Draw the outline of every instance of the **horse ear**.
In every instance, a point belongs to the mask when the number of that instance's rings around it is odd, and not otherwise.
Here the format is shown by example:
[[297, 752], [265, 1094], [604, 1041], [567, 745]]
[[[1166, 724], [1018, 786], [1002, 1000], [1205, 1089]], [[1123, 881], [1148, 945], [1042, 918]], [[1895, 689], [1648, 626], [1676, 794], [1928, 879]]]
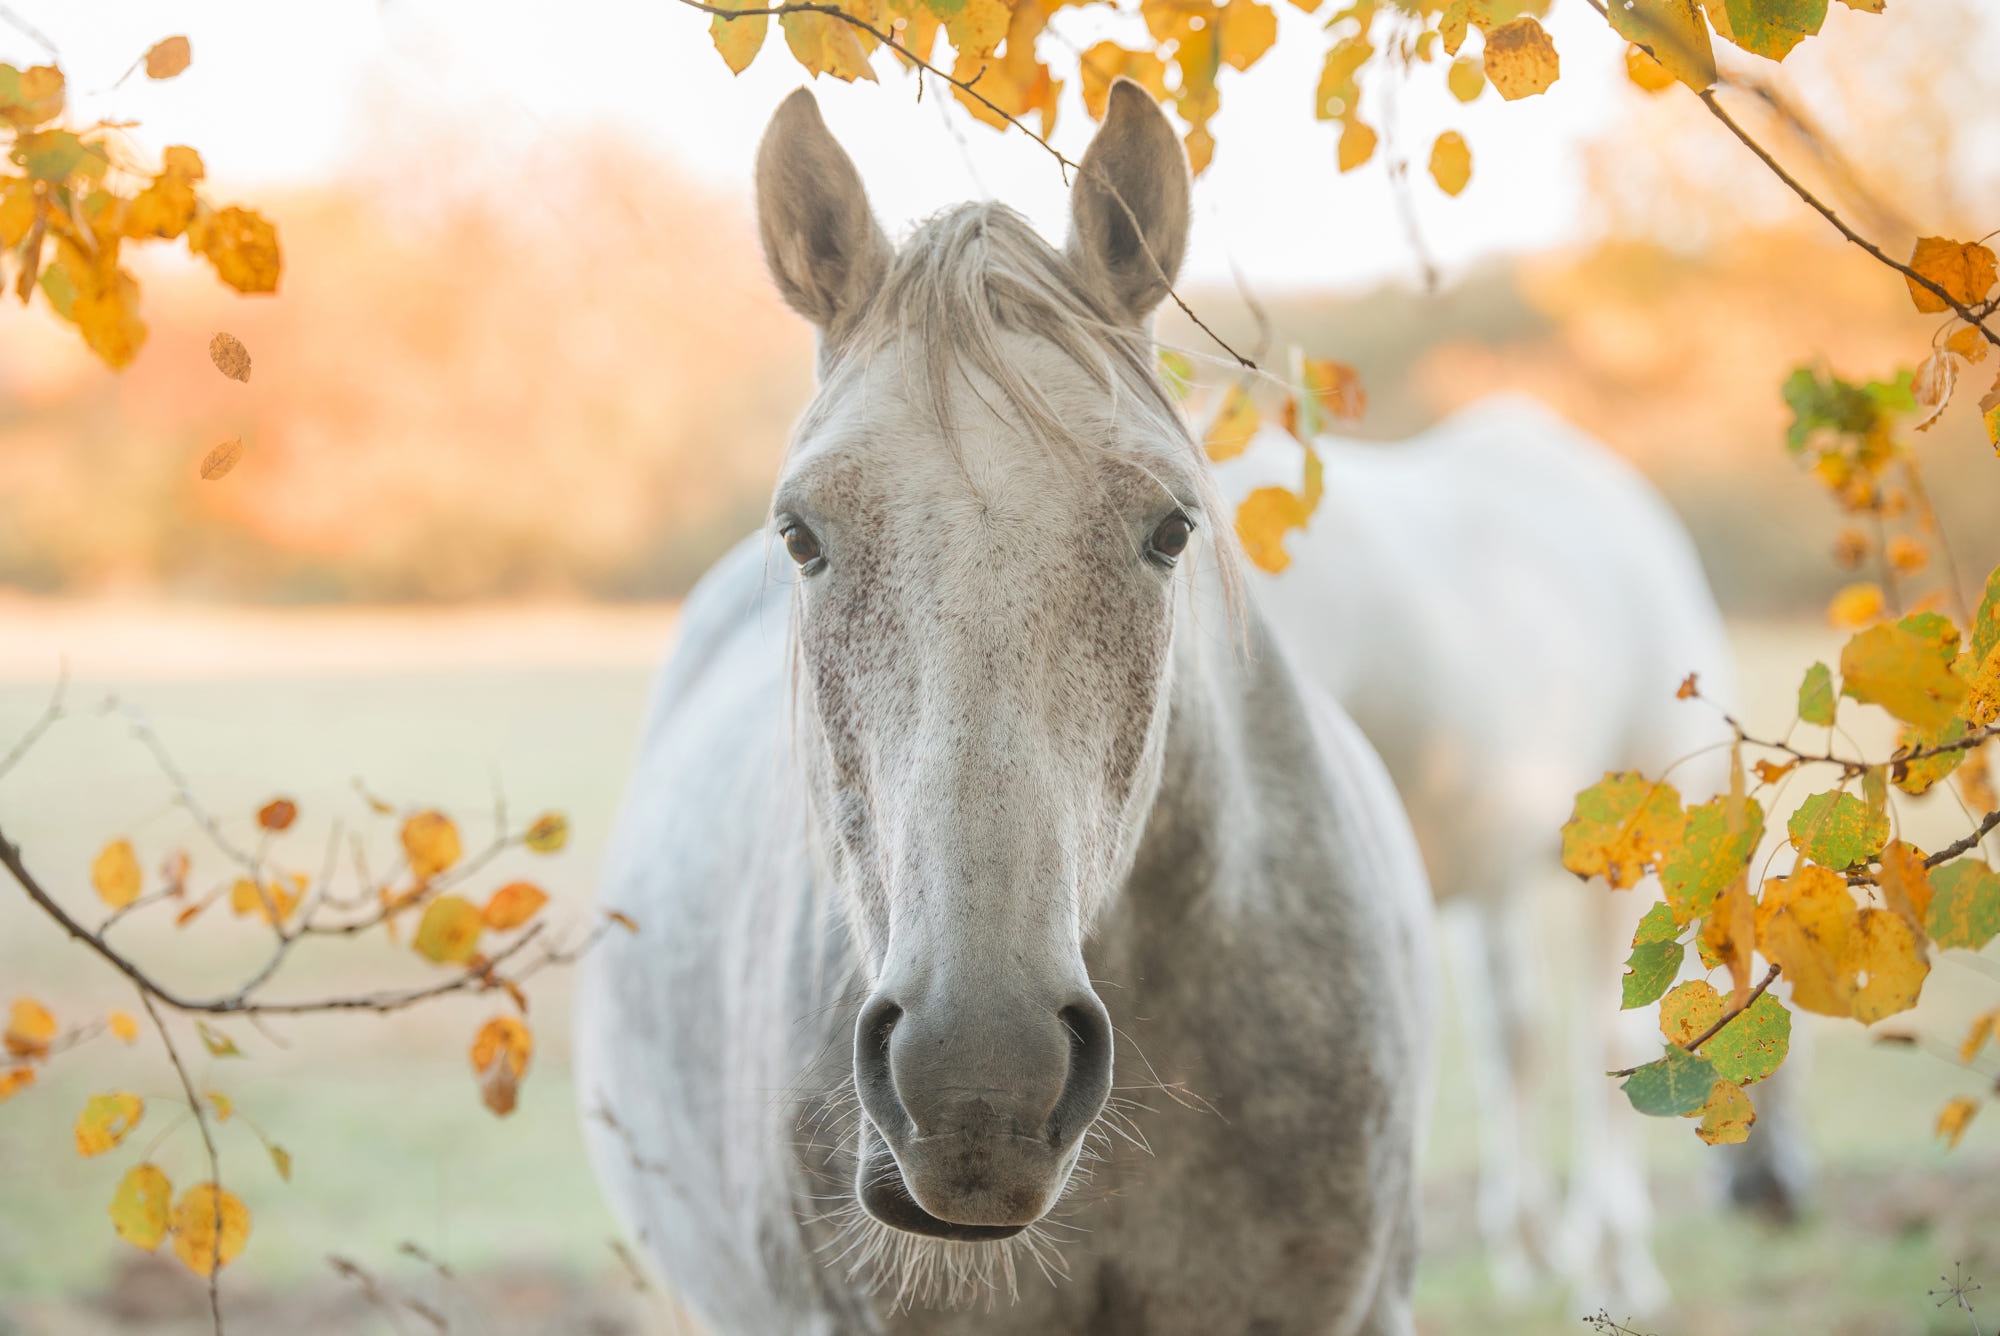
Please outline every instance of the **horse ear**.
[[1169, 292], [1183, 259], [1191, 223], [1189, 171], [1184, 151], [1161, 109], [1137, 83], [1121, 77], [1110, 88], [1106, 118], [1085, 155], [1072, 194], [1071, 233], [1066, 252], [1080, 279], [1132, 323], [1142, 323]]
[[768, 268], [786, 303], [831, 336], [858, 312], [879, 287], [894, 251], [871, 212], [857, 168], [829, 131], [810, 92], [802, 88], [790, 95], [774, 114], [761, 141], [756, 158], [756, 185], [760, 234]]

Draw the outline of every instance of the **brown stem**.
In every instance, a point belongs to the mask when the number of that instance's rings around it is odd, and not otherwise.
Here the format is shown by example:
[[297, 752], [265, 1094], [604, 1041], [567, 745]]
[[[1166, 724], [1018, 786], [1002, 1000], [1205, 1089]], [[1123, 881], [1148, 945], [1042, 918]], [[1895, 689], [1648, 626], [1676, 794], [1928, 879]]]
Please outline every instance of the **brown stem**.
[[1972, 833], [1928, 856], [1925, 861], [1925, 868], [1933, 868], [1978, 846], [1987, 834], [2000, 826], [2000, 808], [1986, 814]]
[[[1728, 1011], [1709, 1028], [1689, 1043], [1677, 1046], [1692, 1055], [1735, 1019], [1749, 1009], [1769, 988], [1780, 977], [1780, 966], [1773, 964], [1742, 1005]], [[1632, 1067], [1608, 1073], [1615, 1077], [1630, 1077], [1638, 1071], [1641, 1067]]]
[[[221, 1190], [218, 1152], [202, 1101], [196, 1090], [151, 995], [145, 987], [140, 988], [140, 999], [162, 1041], [171, 1063], [179, 1079], [203, 1140], [211, 1171], [212, 1201], [214, 1205], [213, 1244], [208, 1275], [208, 1295], [215, 1336], [223, 1336], [223, 1323], [219, 1298], [219, 1273], [221, 1262], [222, 1220]], [[0, 840], [0, 851], [8, 847]]]

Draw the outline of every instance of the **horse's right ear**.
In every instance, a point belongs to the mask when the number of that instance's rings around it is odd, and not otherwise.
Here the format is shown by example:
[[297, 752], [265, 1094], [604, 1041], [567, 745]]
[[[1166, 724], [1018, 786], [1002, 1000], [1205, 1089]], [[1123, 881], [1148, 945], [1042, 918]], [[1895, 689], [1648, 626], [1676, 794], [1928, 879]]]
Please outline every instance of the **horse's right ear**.
[[1138, 84], [1121, 76], [1110, 85], [1105, 121], [1084, 156], [1072, 193], [1071, 234], [1066, 251], [1079, 278], [1128, 322], [1142, 325], [1171, 289], [1185, 253], [1191, 225], [1191, 183], [1186, 156], [1175, 133], [1155, 100]]
[[787, 304], [832, 337], [869, 301], [886, 273], [894, 251], [871, 212], [857, 168], [829, 132], [811, 93], [802, 88], [790, 95], [772, 116], [756, 155], [756, 185], [760, 234], [769, 270]]

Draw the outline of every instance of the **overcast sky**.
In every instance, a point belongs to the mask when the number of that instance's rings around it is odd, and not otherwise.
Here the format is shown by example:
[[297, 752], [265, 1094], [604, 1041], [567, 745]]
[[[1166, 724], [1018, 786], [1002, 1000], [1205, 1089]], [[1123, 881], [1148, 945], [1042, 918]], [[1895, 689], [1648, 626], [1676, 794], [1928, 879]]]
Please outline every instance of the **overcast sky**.
[[[567, 0], [563, 4], [457, 0], [8, 0], [8, 7], [58, 46], [83, 112], [143, 121], [137, 135], [149, 149], [184, 141], [202, 150], [220, 194], [326, 175], [366, 153], [390, 106], [435, 106], [481, 126], [497, 171], [522, 138], [608, 123], [657, 148], [708, 184], [747, 196], [752, 148], [772, 107], [804, 78], [776, 33], [745, 76], [733, 77], [711, 48], [704, 16], [669, 0]], [[1197, 231], [1188, 276], [1196, 283], [1227, 282], [1232, 260], [1260, 290], [1356, 285], [1415, 274], [1415, 260], [1380, 159], [1345, 177], [1334, 169], [1336, 128], [1310, 119], [1310, 102], [1326, 40], [1293, 4], [1278, 2], [1280, 44], [1247, 75], [1225, 70], [1216, 162], [1197, 185]], [[1548, 24], [1562, 55], [1562, 77], [1548, 94], [1508, 105], [1490, 90], [1470, 108], [1449, 97], [1438, 67], [1421, 68], [1398, 94], [1398, 130], [1420, 175], [1437, 131], [1456, 127], [1473, 145], [1473, 184], [1454, 200], [1421, 177], [1412, 190], [1421, 233], [1448, 272], [1496, 251], [1539, 248], [1575, 235], [1584, 223], [1580, 146], [1614, 126], [1633, 91], [1622, 76], [1622, 45], [1580, 0], [1558, 0]], [[1066, 194], [1053, 162], [1031, 140], [982, 127], [944, 97], [915, 102], [916, 82], [880, 54], [881, 85], [815, 82], [829, 122], [859, 162], [878, 213], [893, 233], [961, 198], [992, 195], [1017, 206], [1053, 236], [1062, 233]], [[176, 81], [153, 84], [139, 76], [104, 92], [152, 41], [178, 31], [191, 37], [194, 66]], [[1055, 142], [1076, 156], [1090, 131], [1074, 86], [1066, 90]], [[1115, 32], [1095, 16], [1064, 10], [1053, 26], [1080, 47]], [[22, 63], [41, 57], [33, 43], [0, 21], [0, 58]], [[1828, 24], [1857, 18], [1835, 5]]]

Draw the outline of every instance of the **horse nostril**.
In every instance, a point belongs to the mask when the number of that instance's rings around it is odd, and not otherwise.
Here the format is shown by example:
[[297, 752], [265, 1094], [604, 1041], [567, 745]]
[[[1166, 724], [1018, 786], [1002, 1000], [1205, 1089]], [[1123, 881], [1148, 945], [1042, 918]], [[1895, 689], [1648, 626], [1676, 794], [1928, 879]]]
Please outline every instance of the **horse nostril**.
[[1049, 1119], [1047, 1134], [1051, 1144], [1062, 1145], [1098, 1117], [1109, 1094], [1112, 1074], [1112, 1037], [1109, 1016], [1101, 1001], [1091, 994], [1061, 1009], [1058, 1014], [1070, 1037], [1069, 1069], [1064, 1091]]
[[904, 1014], [900, 1004], [878, 995], [865, 1006], [857, 1020], [854, 1045], [854, 1066], [857, 1091], [866, 1115], [886, 1137], [899, 1138], [910, 1130], [910, 1118], [895, 1087], [891, 1069], [890, 1046], [894, 1028]]

